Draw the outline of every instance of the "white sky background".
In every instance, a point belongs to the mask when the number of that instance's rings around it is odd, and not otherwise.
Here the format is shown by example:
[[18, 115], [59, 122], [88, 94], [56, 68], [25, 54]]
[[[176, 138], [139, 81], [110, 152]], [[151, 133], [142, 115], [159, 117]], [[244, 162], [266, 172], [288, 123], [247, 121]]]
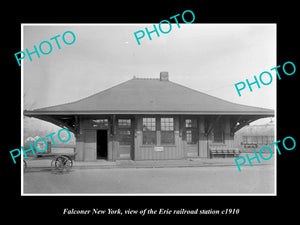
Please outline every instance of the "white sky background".
[[[166, 35], [161, 33], [159, 38], [154, 32], [150, 41], [147, 36], [140, 40], [141, 45], [137, 44], [133, 33], [141, 29], [145, 31], [145, 27], [152, 31], [153, 24], [115, 25], [111, 24], [101, 25], [45, 25], [41, 24], [35, 25], [23, 25], [23, 52], [27, 47], [30, 52], [34, 50], [33, 45], [39, 46], [41, 41], [51, 41], [53, 49], [49, 55], [40, 55], [40, 59], [33, 53], [31, 63], [27, 56], [22, 62], [24, 79], [25, 109], [33, 109], [71, 102], [88, 96], [128, 80], [134, 76], [139, 77], [159, 78], [160, 71], [168, 71], [170, 80], [199, 91], [236, 103], [273, 109], [276, 107], [276, 77], [275, 72], [269, 70], [276, 66], [276, 24], [186, 24], [182, 22], [179, 29], [176, 24], [172, 24], [172, 31]], [[243, 96], [239, 97], [233, 84], [247, 79], [254, 82], [253, 75], [257, 76], [264, 71], [270, 71], [273, 76], [273, 82], [267, 86], [261, 85], [260, 90], [253, 84], [253, 93], [246, 89], [241, 92]], [[71, 45], [64, 44], [61, 38], [58, 38], [61, 47], [60, 51], [54, 41], [49, 39], [59, 34], [61, 35], [66, 31], [72, 31], [76, 36], [76, 41]]]

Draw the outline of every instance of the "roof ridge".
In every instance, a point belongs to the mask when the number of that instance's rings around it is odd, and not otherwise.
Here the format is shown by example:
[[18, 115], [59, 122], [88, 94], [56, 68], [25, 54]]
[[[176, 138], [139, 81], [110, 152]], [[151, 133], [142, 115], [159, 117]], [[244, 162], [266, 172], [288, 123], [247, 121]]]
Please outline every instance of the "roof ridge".
[[150, 77], [146, 78], [133, 76], [133, 78], [131, 79], [136, 80], [161, 80], [158, 78], [152, 78]]

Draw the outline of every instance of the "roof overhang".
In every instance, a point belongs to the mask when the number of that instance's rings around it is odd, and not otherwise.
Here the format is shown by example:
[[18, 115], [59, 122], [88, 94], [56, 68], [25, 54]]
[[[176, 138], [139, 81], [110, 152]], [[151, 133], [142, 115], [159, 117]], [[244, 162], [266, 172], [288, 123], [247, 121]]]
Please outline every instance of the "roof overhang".
[[137, 111], [103, 111], [43, 111], [33, 110], [31, 111], [25, 110], [24, 113], [25, 116], [29, 116], [36, 117], [34, 116], [53, 115], [119, 115], [123, 114], [140, 115], [145, 115], [149, 114], [156, 115], [166, 114], [171, 115], [252, 115], [259, 116], [272, 117], [274, 116], [274, 112], [273, 110], [267, 111], [257, 111], [253, 112], [237, 111], [229, 112], [231, 111], [204, 111], [200, 112], [194, 111]]
[[33, 110], [31, 111], [25, 110], [23, 115], [27, 116], [37, 118], [57, 125], [64, 128], [68, 129], [76, 135], [78, 131], [79, 124], [78, 119], [81, 116], [85, 116], [110, 115], [108, 116], [115, 115], [188, 115], [209, 116], [214, 117], [218, 119], [223, 116], [230, 116], [231, 120], [230, 130], [232, 134], [254, 121], [262, 118], [271, 117], [275, 116], [273, 110], [258, 112], [260, 111], [252, 112], [230, 112], [226, 111], [220, 112], [203, 112], [173, 111], [117, 111], [61, 111], [45, 111]]

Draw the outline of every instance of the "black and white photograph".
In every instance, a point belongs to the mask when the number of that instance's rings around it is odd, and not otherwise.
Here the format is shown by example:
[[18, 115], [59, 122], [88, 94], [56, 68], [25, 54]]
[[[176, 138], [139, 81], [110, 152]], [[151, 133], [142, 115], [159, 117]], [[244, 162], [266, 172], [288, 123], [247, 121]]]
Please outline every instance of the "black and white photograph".
[[297, 146], [298, 123], [297, 108], [297, 21], [296, 3], [286, 2], [276, 3], [236, 2], [200, 2], [186, 6], [180, 2], [111, 2], [38, 2], [7, 3], [2, 14], [2, 95], [1, 101], [2, 117], [2, 185], [4, 194], [2, 217], [5, 221], [35, 224], [47, 221], [59, 224], [93, 223], [97, 224], [118, 222], [131, 224], [136, 221], [161, 223], [184, 222], [233, 224], [248, 221], [255, 223], [271, 223], [280, 219], [291, 221], [298, 216], [297, 196], [299, 161]]
[[[276, 84], [278, 80], [277, 68], [282, 77], [293, 72], [295, 65], [292, 61], [280, 62], [282, 67], [277, 67], [277, 23], [192, 23], [187, 11], [185, 20], [178, 16], [178, 23], [170, 20], [155, 24], [151, 23], [120, 24], [116, 23], [90, 24], [63, 24], [23, 23], [21, 27], [22, 41], [21, 52], [16, 55], [16, 65], [21, 64], [22, 83], [21, 108], [22, 131], [21, 138], [22, 151], [11, 152], [13, 160], [21, 158], [21, 196], [83, 195], [112, 196], [190, 196], [250, 196], [277, 196], [276, 161], [278, 154], [276, 147]], [[293, 148], [293, 139], [284, 139], [287, 148]]]

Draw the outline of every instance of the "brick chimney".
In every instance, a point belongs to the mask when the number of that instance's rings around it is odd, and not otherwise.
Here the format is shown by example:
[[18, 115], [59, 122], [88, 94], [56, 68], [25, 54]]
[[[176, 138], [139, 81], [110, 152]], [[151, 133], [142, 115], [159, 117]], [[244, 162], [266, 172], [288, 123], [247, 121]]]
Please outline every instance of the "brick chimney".
[[168, 72], [160, 72], [160, 81], [168, 81], [169, 80], [169, 76]]

